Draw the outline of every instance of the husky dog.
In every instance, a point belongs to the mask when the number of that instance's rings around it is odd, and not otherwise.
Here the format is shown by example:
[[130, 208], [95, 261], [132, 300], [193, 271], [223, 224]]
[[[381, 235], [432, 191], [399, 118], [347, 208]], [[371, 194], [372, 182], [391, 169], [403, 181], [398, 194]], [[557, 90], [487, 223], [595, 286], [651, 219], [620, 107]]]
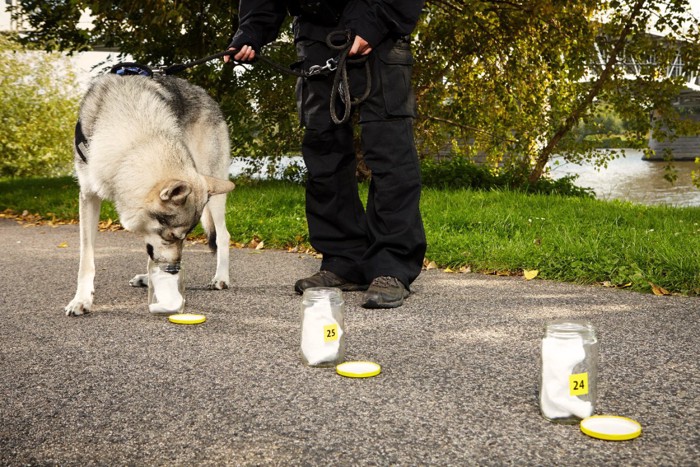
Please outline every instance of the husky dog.
[[[217, 252], [217, 266], [215, 276], [209, 285], [210, 289], [226, 289], [229, 284], [229, 235], [225, 223], [226, 194], [235, 187], [228, 179], [230, 148], [228, 128], [219, 107], [201, 88], [175, 77], [122, 76], [107, 73], [93, 80], [81, 104], [75, 142], [75, 168], [80, 187], [79, 207], [80, 225], [80, 261], [76, 295], [65, 309], [66, 315], [74, 316], [89, 312], [93, 303], [95, 267], [94, 260], [94, 244], [102, 199], [112, 200], [124, 228], [144, 236], [147, 252], [152, 260], [179, 263], [185, 237], [201, 220], [209, 239], [210, 247]], [[138, 275], [130, 281], [133, 286], [147, 285], [147, 275]]]

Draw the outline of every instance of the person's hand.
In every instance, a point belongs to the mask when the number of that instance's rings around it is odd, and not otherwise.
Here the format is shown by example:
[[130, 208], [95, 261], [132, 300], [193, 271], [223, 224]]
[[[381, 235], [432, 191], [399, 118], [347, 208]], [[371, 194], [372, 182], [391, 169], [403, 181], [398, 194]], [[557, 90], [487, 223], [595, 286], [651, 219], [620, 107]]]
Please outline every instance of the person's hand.
[[[252, 62], [255, 57], [255, 50], [249, 45], [244, 45], [234, 56], [233, 54], [233, 59], [239, 62]], [[231, 55], [226, 55], [222, 58], [224, 58], [224, 62], [228, 63], [231, 59]], [[237, 49], [231, 48], [227, 49], [235, 51]]]
[[358, 35], [356, 35], [352, 46], [347, 56], [361, 55], [365, 55], [369, 54], [372, 50], [372, 48], [368, 42]]

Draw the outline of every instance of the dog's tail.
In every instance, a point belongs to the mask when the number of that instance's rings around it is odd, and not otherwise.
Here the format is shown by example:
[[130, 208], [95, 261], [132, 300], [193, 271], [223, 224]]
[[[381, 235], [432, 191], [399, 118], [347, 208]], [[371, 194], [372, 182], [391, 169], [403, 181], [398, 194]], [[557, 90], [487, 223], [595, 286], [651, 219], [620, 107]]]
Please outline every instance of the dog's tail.
[[214, 223], [208, 206], [206, 206], [204, 210], [201, 218], [201, 222], [204, 230], [207, 237], [207, 242], [210, 249], [214, 254], [217, 250], [216, 237], [216, 231]]

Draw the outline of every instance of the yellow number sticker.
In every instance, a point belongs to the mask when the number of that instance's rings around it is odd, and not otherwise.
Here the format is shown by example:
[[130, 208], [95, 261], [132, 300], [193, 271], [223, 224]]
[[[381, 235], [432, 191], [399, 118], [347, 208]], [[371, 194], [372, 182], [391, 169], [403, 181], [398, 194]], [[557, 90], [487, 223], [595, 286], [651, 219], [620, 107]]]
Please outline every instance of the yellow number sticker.
[[589, 393], [588, 382], [588, 373], [581, 373], [577, 374], [573, 374], [569, 376], [569, 380], [570, 396], [576, 396], [585, 395]]
[[325, 325], [324, 328], [324, 342], [330, 342], [338, 340], [338, 324], [331, 324], [329, 325]]

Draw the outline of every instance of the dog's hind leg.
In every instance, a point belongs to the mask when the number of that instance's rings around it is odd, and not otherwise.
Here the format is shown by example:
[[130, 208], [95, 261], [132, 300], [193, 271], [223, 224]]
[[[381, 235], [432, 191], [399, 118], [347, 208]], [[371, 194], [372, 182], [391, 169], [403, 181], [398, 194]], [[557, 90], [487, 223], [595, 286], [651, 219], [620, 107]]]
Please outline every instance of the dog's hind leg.
[[219, 194], [211, 197], [207, 205], [202, 219], [202, 223], [208, 235], [210, 248], [216, 252], [217, 260], [216, 274], [210, 283], [208, 288], [219, 290], [229, 288], [229, 260], [230, 250], [229, 248], [230, 236], [226, 226], [225, 214], [226, 206], [226, 194]]
[[94, 253], [94, 247], [99, 218], [101, 199], [93, 193], [85, 193], [81, 190], [79, 198], [80, 242], [80, 260], [76, 293], [74, 298], [65, 308], [66, 316], [77, 316], [89, 312], [93, 304], [95, 270]]

